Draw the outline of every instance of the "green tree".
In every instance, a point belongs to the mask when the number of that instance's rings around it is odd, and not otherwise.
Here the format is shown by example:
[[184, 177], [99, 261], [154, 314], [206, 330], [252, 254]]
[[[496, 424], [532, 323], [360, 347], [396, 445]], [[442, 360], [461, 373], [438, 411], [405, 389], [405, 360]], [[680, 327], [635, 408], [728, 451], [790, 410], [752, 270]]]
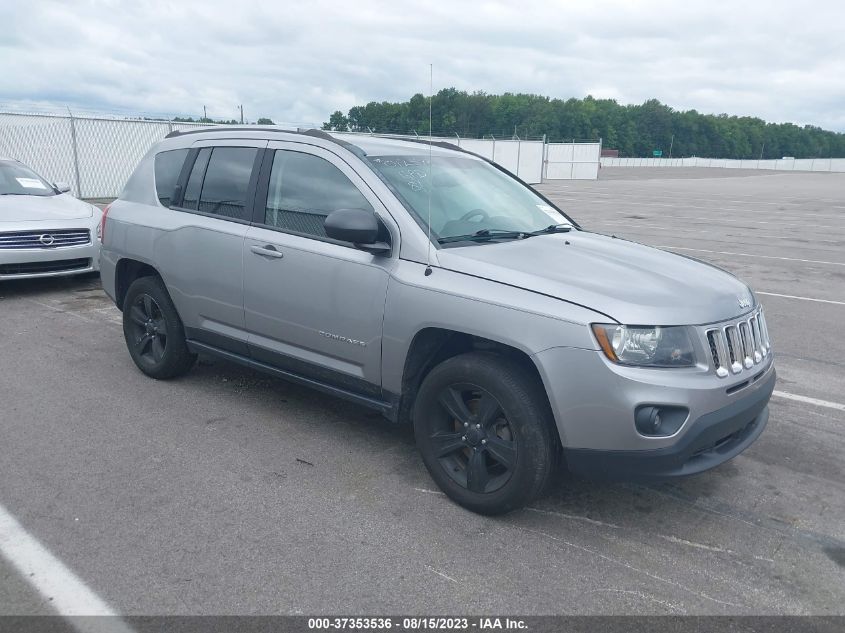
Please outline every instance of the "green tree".
[[[845, 134], [826, 131], [814, 126], [798, 126], [790, 123], [772, 124], [755, 117], [702, 114], [694, 110], [677, 111], [653, 98], [642, 104], [622, 105], [611, 99], [596, 99], [591, 96], [580, 99], [551, 99], [547, 96], [519, 93], [492, 95], [482, 92], [467, 93], [451, 87], [438, 92], [431, 101], [432, 133], [443, 136], [480, 137], [486, 135], [533, 137], [546, 135], [549, 141], [603, 139], [604, 147], [617, 148], [622, 156], [650, 156], [654, 149], [662, 149], [666, 156], [671, 145], [673, 156], [696, 156], [726, 158], [778, 158], [785, 155], [799, 157], [845, 157]], [[429, 97], [416, 93], [406, 102], [373, 102], [352, 107], [345, 116], [340, 110], [333, 113], [322, 129], [399, 133], [423, 135], [429, 133]]]

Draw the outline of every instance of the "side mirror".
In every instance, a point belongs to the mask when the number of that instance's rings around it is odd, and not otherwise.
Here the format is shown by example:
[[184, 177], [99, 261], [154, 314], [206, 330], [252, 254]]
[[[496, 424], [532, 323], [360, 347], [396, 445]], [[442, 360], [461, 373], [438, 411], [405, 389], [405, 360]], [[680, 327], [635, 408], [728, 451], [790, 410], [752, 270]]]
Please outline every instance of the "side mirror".
[[71, 191], [71, 187], [68, 183], [62, 182], [57, 182], [53, 184], [55, 188], [60, 194], [67, 193]]
[[375, 254], [382, 254], [390, 251], [390, 245], [384, 242], [378, 242], [379, 224], [376, 215], [371, 211], [360, 209], [338, 209], [327, 216], [324, 221], [324, 228], [329, 238], [352, 243], [361, 250]]

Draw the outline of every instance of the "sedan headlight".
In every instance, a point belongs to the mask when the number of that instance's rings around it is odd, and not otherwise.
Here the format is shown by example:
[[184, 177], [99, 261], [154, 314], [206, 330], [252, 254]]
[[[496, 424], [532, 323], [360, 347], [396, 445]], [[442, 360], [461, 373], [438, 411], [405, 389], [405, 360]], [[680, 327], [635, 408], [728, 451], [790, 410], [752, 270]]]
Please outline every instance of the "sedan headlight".
[[91, 205], [93, 209], [93, 217], [98, 219], [95, 230], [97, 240], [101, 242], [102, 234], [102, 210], [98, 207], [94, 205]]
[[593, 324], [592, 329], [601, 348], [607, 357], [616, 364], [651, 367], [690, 367], [696, 364], [695, 353], [689, 328], [684, 326], [630, 326], [614, 324]]

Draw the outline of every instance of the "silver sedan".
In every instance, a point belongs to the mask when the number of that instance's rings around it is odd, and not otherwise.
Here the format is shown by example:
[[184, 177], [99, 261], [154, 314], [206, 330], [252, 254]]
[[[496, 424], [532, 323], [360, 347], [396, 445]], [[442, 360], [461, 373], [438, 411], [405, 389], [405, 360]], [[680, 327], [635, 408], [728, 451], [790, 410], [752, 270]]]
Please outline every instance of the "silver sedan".
[[63, 276], [98, 271], [100, 245], [99, 234], [102, 211], [97, 207], [73, 197], [70, 193], [70, 187], [61, 183], [50, 183], [18, 160], [0, 158], [0, 280], [21, 278]]

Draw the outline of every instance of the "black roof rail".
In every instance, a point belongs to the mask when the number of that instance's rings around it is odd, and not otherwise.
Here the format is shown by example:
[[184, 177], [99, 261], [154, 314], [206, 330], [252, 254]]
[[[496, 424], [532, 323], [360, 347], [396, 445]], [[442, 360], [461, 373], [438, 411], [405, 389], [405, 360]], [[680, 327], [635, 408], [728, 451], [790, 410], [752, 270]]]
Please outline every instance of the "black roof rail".
[[219, 127], [209, 126], [195, 129], [185, 130], [175, 130], [166, 135], [165, 138], [172, 138], [189, 134], [211, 132], [239, 132], [248, 131], [285, 133], [296, 134], [318, 138], [337, 144], [352, 152], [360, 157], [366, 156], [366, 152], [358, 146], [343, 140], [333, 137], [325, 131], [314, 128], [306, 129], [285, 129], [276, 127], [254, 126], [233, 126]]
[[164, 138], [172, 138], [189, 134], [209, 132], [239, 132], [248, 131], [286, 133], [304, 135], [322, 139], [339, 145], [359, 156], [365, 156], [366, 154], [360, 147], [348, 142], [334, 137], [323, 130], [312, 128], [304, 130], [302, 129], [287, 129], [275, 127], [257, 126], [231, 126], [219, 127], [209, 126], [195, 129], [185, 130], [175, 130], [167, 134]]
[[322, 139], [339, 145], [350, 151], [360, 157], [366, 156], [366, 152], [361, 148], [347, 141], [335, 137], [327, 133], [326, 131], [313, 128], [298, 133], [304, 135]]
[[424, 137], [415, 138], [396, 136], [389, 136], [385, 135], [380, 137], [386, 139], [413, 142], [427, 145], [431, 144], [432, 146], [461, 152], [476, 155], [472, 152], [468, 151], [453, 143], [445, 141], [430, 141]]
[[200, 127], [195, 129], [185, 130], [174, 130], [166, 135], [165, 138], [171, 138], [184, 135], [208, 132], [253, 131], [264, 131], [290, 133], [300, 133], [296, 130], [292, 130], [273, 127], [255, 126], [221, 126], [220, 127], [212, 126]]

